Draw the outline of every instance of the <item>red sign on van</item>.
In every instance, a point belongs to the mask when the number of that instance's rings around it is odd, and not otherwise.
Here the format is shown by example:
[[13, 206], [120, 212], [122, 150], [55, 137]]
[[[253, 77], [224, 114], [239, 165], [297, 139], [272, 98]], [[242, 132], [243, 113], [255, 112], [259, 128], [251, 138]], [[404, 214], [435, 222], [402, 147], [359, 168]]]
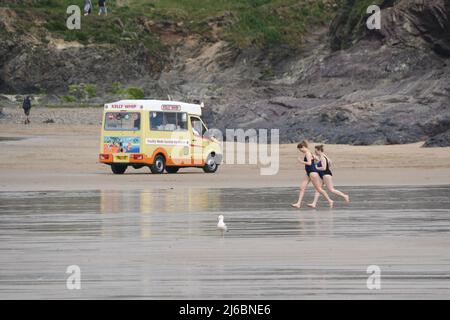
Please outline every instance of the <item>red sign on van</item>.
[[161, 108], [161, 110], [166, 111], [179, 111], [181, 110], [181, 106], [177, 105], [162, 105]]

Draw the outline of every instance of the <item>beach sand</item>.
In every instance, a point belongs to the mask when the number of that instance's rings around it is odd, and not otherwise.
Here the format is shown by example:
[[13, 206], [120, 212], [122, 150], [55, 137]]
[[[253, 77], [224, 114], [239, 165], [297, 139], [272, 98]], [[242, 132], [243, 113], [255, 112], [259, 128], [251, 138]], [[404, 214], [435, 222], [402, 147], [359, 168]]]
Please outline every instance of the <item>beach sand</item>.
[[[152, 175], [147, 167], [137, 170], [129, 168], [125, 175], [113, 175], [108, 166], [98, 163], [100, 136], [100, 125], [71, 125], [59, 123], [46, 124], [36, 123], [27, 126], [16, 123], [1, 123], [0, 128], [0, 143], [2, 159], [0, 163], [0, 191], [73, 190], [112, 190], [160, 188], [200, 187], [215, 188], [242, 187], [287, 187], [298, 186], [304, 174], [303, 166], [297, 162], [298, 153], [295, 144], [280, 144], [280, 169], [276, 175], [261, 175], [258, 165], [241, 165], [223, 164], [215, 174], [204, 174], [201, 169], [193, 168], [183, 169], [177, 174]], [[333, 160], [334, 181], [336, 186], [405, 185], [441, 185], [450, 184], [450, 148], [421, 148], [422, 142], [404, 145], [370, 146], [326, 145], [326, 152]]]

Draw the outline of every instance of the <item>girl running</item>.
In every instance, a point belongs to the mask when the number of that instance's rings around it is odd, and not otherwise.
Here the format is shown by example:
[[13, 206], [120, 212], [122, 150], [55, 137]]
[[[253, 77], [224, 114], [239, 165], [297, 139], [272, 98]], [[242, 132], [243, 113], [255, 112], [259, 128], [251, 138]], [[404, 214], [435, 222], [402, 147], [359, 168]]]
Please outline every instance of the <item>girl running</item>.
[[333, 206], [333, 201], [329, 197], [327, 193], [322, 188], [322, 182], [314, 164], [314, 158], [312, 154], [308, 148], [308, 144], [306, 140], [305, 140], [296, 145], [299, 151], [305, 155], [302, 161], [300, 156], [299, 158], [299, 162], [305, 165], [306, 174], [303, 179], [301, 183], [298, 202], [294, 203], [290, 205], [295, 208], [300, 208], [304, 195], [307, 185], [311, 182], [316, 190], [319, 194], [323, 195], [328, 202], [331, 209]]
[[[315, 168], [323, 182], [331, 193], [335, 194], [344, 198], [347, 203], [351, 202], [349, 196], [334, 188], [332, 177], [331, 166], [332, 163], [330, 159], [324, 152], [324, 145], [316, 145], [315, 150], [316, 158], [318, 162]], [[316, 208], [316, 205], [320, 196], [320, 193], [316, 191], [314, 199], [312, 203], [307, 205], [312, 208]]]

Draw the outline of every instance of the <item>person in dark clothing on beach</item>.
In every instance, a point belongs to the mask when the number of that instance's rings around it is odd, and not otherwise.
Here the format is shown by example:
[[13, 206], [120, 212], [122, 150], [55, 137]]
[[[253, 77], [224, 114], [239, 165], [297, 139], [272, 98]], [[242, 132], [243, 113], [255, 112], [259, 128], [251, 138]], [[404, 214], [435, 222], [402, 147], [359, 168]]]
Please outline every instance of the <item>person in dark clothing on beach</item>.
[[26, 116], [25, 124], [29, 124], [30, 122], [29, 118], [30, 112], [32, 106], [31, 105], [31, 98], [30, 96], [26, 96], [24, 100], [22, 106], [24, 113]]

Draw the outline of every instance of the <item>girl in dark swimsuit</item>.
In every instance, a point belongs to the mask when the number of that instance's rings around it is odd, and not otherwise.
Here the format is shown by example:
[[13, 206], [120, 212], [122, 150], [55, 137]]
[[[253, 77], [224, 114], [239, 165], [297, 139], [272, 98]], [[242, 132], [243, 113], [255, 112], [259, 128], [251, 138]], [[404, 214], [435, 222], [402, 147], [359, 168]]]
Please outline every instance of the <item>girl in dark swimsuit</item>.
[[299, 162], [305, 165], [306, 175], [302, 181], [300, 188], [299, 197], [298, 201], [290, 205], [295, 208], [300, 208], [304, 195], [307, 185], [311, 182], [316, 190], [319, 194], [323, 195], [328, 202], [331, 209], [333, 206], [333, 201], [329, 197], [327, 193], [323, 190], [322, 186], [322, 182], [314, 164], [314, 158], [310, 151], [309, 152], [307, 141], [303, 141], [297, 145], [297, 149], [304, 154], [303, 162], [299, 157]]
[[[350, 200], [349, 196], [334, 188], [332, 177], [332, 173], [330, 169], [331, 161], [324, 152], [324, 145], [319, 145], [315, 147], [315, 152], [317, 161], [316, 169], [320, 177], [327, 188], [330, 192], [339, 196], [343, 197], [348, 204]], [[316, 208], [316, 205], [320, 196], [320, 193], [316, 192], [313, 202], [307, 205], [312, 208]]]

